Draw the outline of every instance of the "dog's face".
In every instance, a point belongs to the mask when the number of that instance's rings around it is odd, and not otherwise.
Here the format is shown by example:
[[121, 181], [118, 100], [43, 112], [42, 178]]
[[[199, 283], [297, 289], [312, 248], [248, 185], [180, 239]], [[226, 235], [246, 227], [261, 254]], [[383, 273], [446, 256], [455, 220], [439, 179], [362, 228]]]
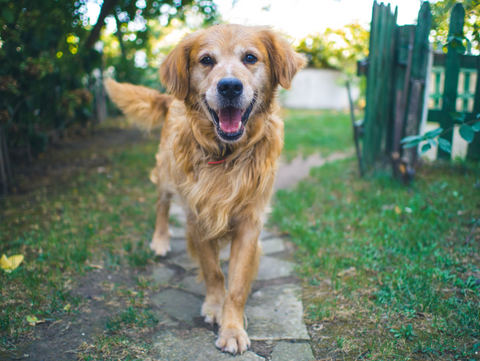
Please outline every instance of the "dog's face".
[[288, 89], [296, 72], [305, 65], [305, 59], [295, 52], [286, 41], [267, 28], [259, 27], [248, 27], [237, 25], [219, 25], [186, 36], [176, 48], [168, 55], [161, 68], [161, 78], [164, 86], [178, 98], [185, 101], [186, 105], [192, 107], [199, 107], [212, 122], [219, 139], [224, 142], [231, 143], [238, 141], [244, 136], [247, 124], [252, 115], [266, 109], [274, 96], [278, 84]]

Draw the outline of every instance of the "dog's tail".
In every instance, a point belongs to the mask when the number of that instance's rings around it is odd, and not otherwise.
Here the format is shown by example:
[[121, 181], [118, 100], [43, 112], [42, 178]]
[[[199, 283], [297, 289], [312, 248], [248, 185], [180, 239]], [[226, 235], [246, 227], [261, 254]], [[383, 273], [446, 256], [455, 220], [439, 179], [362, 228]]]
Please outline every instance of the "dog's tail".
[[119, 83], [109, 78], [104, 81], [104, 85], [108, 94], [111, 99], [126, 116], [129, 120], [133, 122], [139, 127], [146, 130], [150, 130], [155, 127], [163, 124], [168, 110], [173, 100], [173, 96], [167, 94], [163, 94], [156, 90], [142, 86], [138, 86], [126, 83]]

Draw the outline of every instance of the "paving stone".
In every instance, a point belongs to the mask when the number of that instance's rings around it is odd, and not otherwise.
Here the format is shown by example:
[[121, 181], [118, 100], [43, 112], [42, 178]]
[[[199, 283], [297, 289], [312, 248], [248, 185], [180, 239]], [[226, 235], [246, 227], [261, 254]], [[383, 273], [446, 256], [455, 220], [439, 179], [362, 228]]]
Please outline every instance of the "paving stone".
[[170, 242], [171, 252], [177, 252], [186, 251], [186, 240], [182, 239], [172, 239]]
[[191, 259], [188, 255], [189, 254], [183, 254], [181, 255], [170, 259], [170, 262], [182, 267], [187, 270], [191, 270], [195, 269], [199, 267], [199, 265]]
[[250, 339], [255, 340], [303, 339], [309, 340], [310, 338], [303, 320], [303, 307], [301, 297], [301, 286], [292, 284], [278, 285], [265, 287], [251, 295], [247, 303], [246, 312], [249, 321], [248, 332]]
[[297, 343], [283, 342], [279, 342], [274, 348], [272, 353], [272, 357], [271, 361], [293, 361], [291, 360], [300, 361], [311, 361], [315, 360], [310, 345], [307, 343]]
[[204, 283], [205, 282], [197, 283], [196, 280], [196, 275], [190, 275], [186, 277], [179, 283], [181, 288], [193, 293], [200, 295], [205, 295], [206, 293], [206, 289]]
[[167, 331], [158, 336], [158, 341], [154, 345], [155, 349], [160, 353], [160, 360], [179, 361], [229, 361], [233, 360], [238, 361], [260, 361], [265, 359], [247, 350], [244, 354], [233, 357], [232, 355], [220, 352], [214, 345], [216, 337], [212, 332], [204, 329], [191, 329], [193, 330], [177, 332]]
[[[261, 258], [258, 274], [256, 280], [269, 280], [277, 278], [288, 277], [292, 275], [294, 271], [295, 264], [291, 262], [267, 256]], [[222, 267], [222, 270], [226, 278], [228, 278], [228, 271], [229, 265], [225, 263]]]
[[284, 241], [280, 238], [276, 237], [266, 240], [262, 240], [262, 245], [263, 253], [266, 255], [275, 253], [282, 252], [285, 250], [285, 246]]
[[185, 239], [186, 237], [186, 231], [184, 227], [178, 227], [170, 226], [169, 228], [170, 232], [171, 230], [172, 238], [176, 238]]
[[163, 265], [159, 265], [153, 270], [152, 277], [157, 284], [167, 284], [175, 273], [175, 271]]
[[167, 289], [153, 296], [152, 299], [155, 303], [159, 305], [162, 311], [178, 319], [188, 322], [192, 322], [194, 318], [200, 316], [201, 307], [203, 302], [198, 298], [188, 293], [175, 289]]
[[291, 262], [267, 256], [261, 258], [257, 280], [268, 280], [283, 277], [287, 277], [292, 275], [294, 270], [295, 265]]
[[263, 229], [260, 232], [260, 239], [263, 240], [274, 237], [274, 236], [275, 235], [270, 232]]
[[224, 261], [229, 259], [230, 257], [231, 244], [229, 242], [220, 252], [219, 257], [221, 261]]

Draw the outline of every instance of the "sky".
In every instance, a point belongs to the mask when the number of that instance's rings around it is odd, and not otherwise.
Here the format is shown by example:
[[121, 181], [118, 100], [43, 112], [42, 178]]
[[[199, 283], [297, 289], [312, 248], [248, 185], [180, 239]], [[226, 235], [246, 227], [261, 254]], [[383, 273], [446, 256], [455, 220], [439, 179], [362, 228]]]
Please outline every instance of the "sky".
[[[310, 34], [322, 32], [327, 28], [337, 29], [356, 20], [365, 25], [369, 24], [371, 20], [373, 0], [237, 0], [232, 8], [232, 0], [215, 0], [223, 19], [230, 23], [238, 23], [246, 25], [271, 25], [295, 39], [303, 38]], [[421, 4], [421, 0], [392, 0], [388, 2], [394, 7], [398, 5], [399, 10], [398, 25], [414, 24]]]
[[[367, 27], [371, 20], [373, 0], [234, 0], [214, 0], [224, 21], [231, 23], [237, 23], [247, 25], [270, 25], [280, 30], [295, 39], [303, 38], [310, 34], [321, 33], [327, 28], [337, 29], [354, 21], [358, 21]], [[398, 21], [399, 25], [415, 23], [420, 6], [422, 0], [389, 0], [393, 8], [398, 5], [399, 9]], [[101, 0], [88, 0], [87, 5], [87, 14], [90, 19], [90, 23], [94, 24], [99, 16]], [[143, 4], [146, 0], [136, 0]]]

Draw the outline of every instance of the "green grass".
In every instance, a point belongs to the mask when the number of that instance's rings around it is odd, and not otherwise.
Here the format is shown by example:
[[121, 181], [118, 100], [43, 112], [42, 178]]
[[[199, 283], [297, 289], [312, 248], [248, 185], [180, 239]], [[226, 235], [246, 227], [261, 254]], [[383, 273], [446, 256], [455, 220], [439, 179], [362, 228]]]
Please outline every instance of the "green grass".
[[287, 233], [298, 247], [297, 256], [300, 265], [299, 272], [304, 282], [307, 319], [316, 329], [323, 328], [317, 341], [317, 350], [346, 359], [404, 360], [409, 359], [478, 359], [480, 348], [480, 236], [465, 245], [465, 240], [478, 216], [480, 170], [479, 165], [428, 165], [419, 170], [412, 188], [404, 187], [387, 176], [359, 179], [355, 161], [352, 159], [333, 163], [313, 170], [309, 179], [300, 183], [295, 190], [278, 192], [271, 221], [283, 232]]
[[29, 315], [34, 315], [39, 319], [53, 320], [70, 312], [77, 312], [83, 300], [73, 296], [71, 292], [77, 278], [92, 269], [91, 265], [101, 265], [104, 269], [113, 270], [122, 267], [143, 267], [153, 261], [154, 255], [148, 248], [148, 243], [153, 231], [156, 194], [155, 188], [148, 178], [149, 171], [154, 165], [158, 141], [152, 140], [139, 144], [126, 146], [120, 151], [102, 150], [110, 161], [104, 172], [98, 172], [96, 168], [78, 175], [64, 188], [60, 189], [52, 195], [40, 189], [34, 196], [35, 202], [26, 203], [14, 197], [2, 204], [2, 224], [0, 234], [0, 255], [24, 254], [25, 262], [11, 274], [0, 271], [0, 347], [11, 348], [21, 340], [21, 335], [32, 328], [25, 319]]
[[316, 153], [326, 156], [335, 152], [344, 152], [354, 148], [351, 122], [349, 114], [345, 112], [309, 110], [285, 110], [283, 116], [285, 124], [285, 142], [283, 154], [287, 160], [291, 160], [300, 154], [306, 156]]

